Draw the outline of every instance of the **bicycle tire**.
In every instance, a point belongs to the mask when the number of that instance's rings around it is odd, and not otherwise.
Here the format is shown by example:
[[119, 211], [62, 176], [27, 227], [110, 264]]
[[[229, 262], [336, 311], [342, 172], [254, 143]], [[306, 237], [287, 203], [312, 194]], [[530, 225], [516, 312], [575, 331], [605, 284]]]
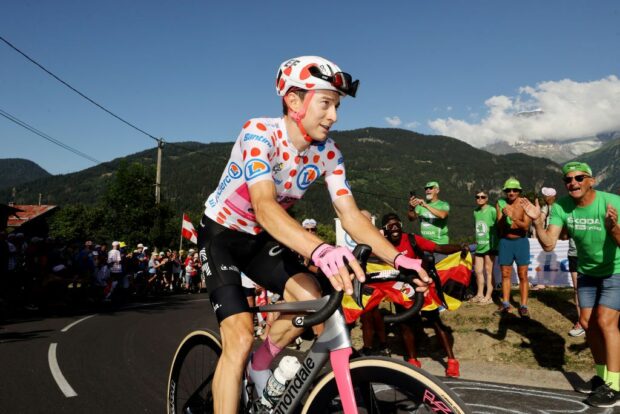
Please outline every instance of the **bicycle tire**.
[[[387, 358], [369, 357], [351, 361], [350, 368], [359, 414], [366, 413], [450, 413], [467, 414], [472, 413], [463, 400], [437, 378], [426, 372], [403, 362]], [[329, 371], [316, 385], [306, 400], [301, 414], [320, 414], [343, 413], [333, 371]]]
[[167, 414], [213, 413], [213, 400], [211, 390], [211, 383], [222, 349], [220, 338], [217, 334], [205, 330], [193, 331], [183, 339], [176, 352], [170, 370], [167, 391]]

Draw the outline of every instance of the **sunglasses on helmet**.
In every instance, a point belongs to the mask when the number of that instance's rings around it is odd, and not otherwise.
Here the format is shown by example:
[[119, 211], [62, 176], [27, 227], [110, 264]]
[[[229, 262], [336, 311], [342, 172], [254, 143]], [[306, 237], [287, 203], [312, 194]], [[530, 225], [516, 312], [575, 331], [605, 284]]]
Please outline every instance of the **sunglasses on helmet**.
[[575, 175], [577, 176], [570, 177], [564, 176], [563, 179], [564, 183], [569, 184], [574, 180], [579, 183], [583, 182], [585, 178], [589, 178], [589, 176], [587, 175]]
[[359, 84], [359, 80], [353, 81], [351, 75], [347, 73], [343, 72], [336, 72], [331, 76], [323, 74], [317, 66], [313, 66], [309, 68], [310, 74], [315, 77], [323, 80], [328, 82], [339, 91], [352, 97], [355, 97], [357, 89]]

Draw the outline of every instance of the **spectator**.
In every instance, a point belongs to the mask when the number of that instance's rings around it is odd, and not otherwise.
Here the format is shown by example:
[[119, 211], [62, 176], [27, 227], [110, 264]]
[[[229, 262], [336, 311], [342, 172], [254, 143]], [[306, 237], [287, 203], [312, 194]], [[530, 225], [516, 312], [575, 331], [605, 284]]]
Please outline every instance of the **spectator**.
[[[391, 355], [391, 351], [387, 344], [387, 336], [383, 320], [383, 316], [378, 306], [361, 314], [360, 318], [362, 334], [363, 346], [359, 353], [362, 355], [371, 355], [376, 354], [387, 357]], [[372, 214], [366, 210], [362, 210], [361, 212], [368, 220], [372, 222]], [[379, 342], [379, 347], [377, 351], [375, 351], [374, 342], [375, 335]]]
[[552, 207], [556, 200], [557, 191], [553, 188], [547, 187], [542, 187], [541, 192], [545, 205], [541, 207], [541, 214], [543, 214], [544, 228], [547, 229], [549, 224], [550, 218], [550, 212]]
[[578, 259], [577, 250], [575, 242], [572, 238], [568, 238], [569, 244], [567, 254], [568, 264], [572, 282], [574, 293], [574, 298], [576, 307], [577, 315], [577, 320], [573, 327], [569, 331], [569, 336], [576, 337], [580, 336], [585, 334], [585, 331], [579, 322], [580, 318], [580, 310], [577, 287], [578, 267]]
[[586, 337], [596, 365], [596, 374], [583, 386], [577, 387], [577, 391], [591, 394], [585, 401], [591, 405], [599, 407], [612, 407], [620, 405], [620, 332], [618, 325], [620, 317], [620, 225], [618, 221], [618, 209], [620, 209], [620, 196], [596, 190], [593, 187], [596, 181], [589, 166], [581, 162], [568, 162], [562, 170], [568, 195], [561, 198], [553, 205], [548, 229], [544, 229], [544, 221], [538, 201], [534, 205], [526, 200], [520, 201], [527, 213], [534, 221], [538, 239], [545, 251], [552, 251], [564, 227], [575, 241], [578, 257], [578, 267], [577, 288], [579, 299], [581, 325], [586, 331]]
[[477, 288], [477, 293], [470, 301], [484, 305], [493, 303], [492, 299], [493, 287], [493, 267], [495, 258], [497, 254], [497, 236], [496, 221], [497, 213], [495, 208], [491, 207], [488, 203], [489, 196], [487, 191], [483, 190], [476, 191], [475, 200], [477, 206], [473, 213], [475, 225], [476, 249], [474, 253], [474, 267], [476, 276]]
[[95, 299], [98, 301], [105, 300], [110, 292], [112, 283], [110, 271], [105, 259], [99, 252], [95, 251], [92, 254], [94, 259], [93, 280], [92, 280]]
[[529, 241], [527, 235], [531, 220], [526, 214], [519, 200], [521, 195], [522, 189], [520, 182], [515, 177], [511, 177], [505, 181], [503, 188], [506, 198], [498, 200], [496, 207], [498, 231], [500, 236], [498, 259], [502, 275], [502, 302], [496, 314], [502, 316], [512, 314], [512, 308], [510, 304], [511, 278], [513, 265], [516, 261], [520, 290], [520, 298], [519, 315], [524, 319], [529, 319], [530, 315], [527, 305], [529, 291], [528, 268], [530, 261]]
[[[465, 253], [469, 252], [469, 246], [463, 246], [446, 244], [442, 245], [433, 242], [421, 236], [404, 233], [399, 216], [394, 213], [388, 213], [382, 217], [382, 228], [385, 237], [398, 251], [410, 258], [422, 258], [426, 256], [430, 260], [424, 260], [423, 266], [434, 266], [433, 253], [439, 253], [445, 255], [460, 251]], [[447, 354], [447, 361], [445, 375], [451, 377], [460, 377], [459, 363], [455, 356], [444, 325], [441, 320], [439, 310], [438, 309], [431, 311], [423, 311], [422, 315], [430, 321]], [[407, 356], [407, 362], [420, 368], [422, 363], [418, 360], [413, 331], [408, 323], [400, 323], [400, 329]]]
[[317, 221], [311, 218], [307, 218], [302, 221], [302, 226], [305, 230], [309, 232], [316, 233], [317, 231]]
[[408, 216], [410, 221], [419, 220], [421, 235], [425, 238], [437, 244], [443, 245], [449, 243], [448, 226], [448, 217], [450, 209], [449, 203], [440, 200], [438, 196], [440, 191], [439, 183], [436, 181], [431, 181], [426, 183], [424, 188], [425, 192], [425, 200], [412, 196], [409, 201], [409, 209]]
[[112, 249], [108, 253], [107, 258], [107, 262], [110, 269], [112, 283], [109, 294], [106, 297], [110, 297], [114, 291], [118, 284], [118, 283], [122, 281], [123, 274], [122, 259], [120, 248], [120, 242], [115, 240], [112, 244]]

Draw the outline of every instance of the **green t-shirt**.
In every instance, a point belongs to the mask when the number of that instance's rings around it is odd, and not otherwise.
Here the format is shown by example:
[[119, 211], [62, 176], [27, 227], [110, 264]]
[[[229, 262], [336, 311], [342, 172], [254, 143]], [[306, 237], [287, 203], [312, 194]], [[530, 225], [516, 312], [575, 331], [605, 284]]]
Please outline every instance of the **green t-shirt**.
[[475, 253], [482, 254], [488, 253], [491, 250], [497, 250], [497, 245], [498, 241], [496, 223], [496, 209], [486, 204], [484, 207], [475, 209], [473, 213], [475, 223], [476, 249]]
[[[415, 213], [419, 216], [421, 231], [421, 235], [425, 238], [441, 245], [448, 244], [449, 242], [447, 219], [439, 219], [427, 209], [419, 205], [415, 207]], [[427, 203], [427, 205], [436, 209], [443, 211], [450, 211], [449, 203], [441, 200], [434, 201], [436, 202]]]
[[578, 207], [570, 196], [564, 196], [554, 203], [551, 210], [550, 224], [567, 228], [569, 236], [574, 239], [577, 248], [578, 266], [578, 272], [589, 276], [602, 277], [620, 273], [620, 248], [605, 227], [605, 216], [608, 203], [620, 212], [620, 196], [596, 190], [594, 201], [590, 205], [583, 207]]

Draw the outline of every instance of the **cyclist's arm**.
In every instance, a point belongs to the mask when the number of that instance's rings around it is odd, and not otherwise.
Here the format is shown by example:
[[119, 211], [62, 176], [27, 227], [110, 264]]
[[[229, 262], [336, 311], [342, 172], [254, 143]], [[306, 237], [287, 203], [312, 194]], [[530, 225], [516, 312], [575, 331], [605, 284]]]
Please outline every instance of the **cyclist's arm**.
[[278, 241], [305, 257], [311, 257], [312, 253], [316, 247], [323, 243], [321, 239], [312, 233], [305, 231], [301, 225], [286, 212], [276, 201], [276, 189], [273, 181], [266, 180], [255, 183], [249, 187], [249, 191], [253, 209], [255, 213], [257, 221], [265, 231]]
[[399, 253], [387, 239], [379, 233], [378, 229], [363, 215], [356, 204], [353, 196], [347, 196], [336, 199], [333, 204], [344, 230], [357, 242], [370, 245], [374, 254], [387, 263], [392, 265], [396, 256]]

